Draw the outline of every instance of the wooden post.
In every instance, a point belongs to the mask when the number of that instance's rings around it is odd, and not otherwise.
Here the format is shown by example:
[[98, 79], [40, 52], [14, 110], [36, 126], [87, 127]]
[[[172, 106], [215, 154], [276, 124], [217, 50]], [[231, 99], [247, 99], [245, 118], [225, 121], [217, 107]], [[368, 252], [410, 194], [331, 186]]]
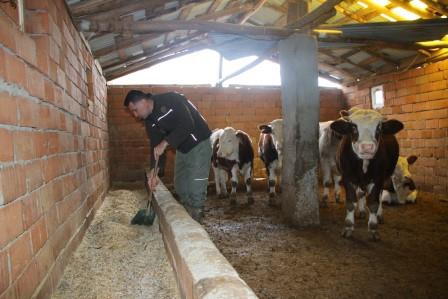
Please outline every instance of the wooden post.
[[318, 184], [317, 176], [318, 162], [318, 128], [320, 103], [319, 102], [317, 57], [317, 43], [314, 37], [304, 34], [295, 34], [279, 43], [279, 53], [281, 70], [282, 92], [282, 101], [284, 124], [284, 146], [282, 178], [282, 210], [287, 219], [292, 225], [300, 227], [317, 226], [319, 221]]

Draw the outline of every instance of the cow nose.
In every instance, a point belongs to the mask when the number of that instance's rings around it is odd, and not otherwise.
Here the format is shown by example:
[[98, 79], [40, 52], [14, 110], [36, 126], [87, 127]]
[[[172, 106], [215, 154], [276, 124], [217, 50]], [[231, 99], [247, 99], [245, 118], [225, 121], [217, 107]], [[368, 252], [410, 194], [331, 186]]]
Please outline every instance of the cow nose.
[[361, 144], [360, 145], [361, 151], [364, 152], [372, 152], [374, 150], [374, 146], [376, 146], [372, 143], [363, 143]]

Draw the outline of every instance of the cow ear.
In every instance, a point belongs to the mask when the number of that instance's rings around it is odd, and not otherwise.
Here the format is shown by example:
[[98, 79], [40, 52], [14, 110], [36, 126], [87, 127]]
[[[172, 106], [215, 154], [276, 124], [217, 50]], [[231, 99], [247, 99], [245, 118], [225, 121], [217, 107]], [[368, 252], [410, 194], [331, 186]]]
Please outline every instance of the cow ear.
[[404, 127], [403, 123], [400, 122], [400, 121], [393, 119], [391, 120], [383, 121], [382, 124], [382, 133], [385, 134], [395, 134], [402, 130]]
[[418, 158], [418, 157], [414, 155], [410, 155], [412, 156], [407, 157], [407, 161], [409, 165], [411, 165], [416, 162], [416, 161]]
[[352, 133], [352, 124], [349, 122], [341, 119], [335, 121], [330, 125], [331, 129], [338, 133], [342, 135], [346, 135]]
[[259, 125], [259, 130], [260, 128], [261, 133], [266, 133], [264, 134], [272, 133], [272, 128], [270, 126], [263, 124], [264, 125]]

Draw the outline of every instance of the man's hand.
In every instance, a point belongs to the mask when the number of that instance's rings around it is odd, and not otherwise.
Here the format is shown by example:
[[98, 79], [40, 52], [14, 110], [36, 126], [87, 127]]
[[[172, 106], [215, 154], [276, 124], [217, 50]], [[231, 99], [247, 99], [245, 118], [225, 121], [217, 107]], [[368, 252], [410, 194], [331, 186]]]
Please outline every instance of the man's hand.
[[[158, 171], [158, 168], [156, 169], [153, 168], [151, 171], [150, 175], [148, 179], [147, 183], [150, 189], [153, 190], [155, 189], [159, 182], [159, 179], [157, 175]], [[155, 176], [154, 174], [155, 172]]]
[[154, 158], [157, 160], [163, 154], [165, 150], [168, 145], [168, 142], [166, 140], [162, 140], [154, 149]]

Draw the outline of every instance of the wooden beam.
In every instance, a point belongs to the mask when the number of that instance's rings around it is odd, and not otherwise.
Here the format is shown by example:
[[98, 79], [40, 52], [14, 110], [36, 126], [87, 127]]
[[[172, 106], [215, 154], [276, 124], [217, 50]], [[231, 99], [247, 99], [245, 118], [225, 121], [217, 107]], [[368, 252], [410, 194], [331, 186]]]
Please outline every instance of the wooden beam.
[[[145, 36], [137, 37], [135, 41], [130, 41], [121, 45], [114, 46], [99, 50], [94, 52], [95, 57], [107, 55], [115, 51], [122, 50], [120, 49], [132, 47], [141, 44], [146, 40], [157, 38], [161, 36], [160, 34], [151, 34], [144, 37]], [[227, 8], [214, 13], [205, 14], [196, 17], [196, 19], [203, 20], [208, 20], [234, 14], [239, 11], [245, 11], [250, 9], [254, 6], [251, 4], [246, 4], [244, 5], [238, 5]]]
[[343, 78], [344, 83], [347, 79], [347, 78], [351, 78], [354, 80], [353, 81], [358, 78], [357, 74], [351, 73], [341, 68], [338, 68], [319, 58], [319, 68], [329, 73], [331, 73], [336, 75], [339, 77]]
[[448, 16], [448, 9], [444, 6], [439, 3], [429, 0], [419, 0], [421, 1], [427, 5], [428, 5], [429, 8], [435, 12], [437, 12], [441, 15], [443, 15]]
[[216, 10], [221, 4], [224, 0], [213, 0], [211, 4], [207, 10], [207, 13], [210, 13], [216, 11]]
[[178, 30], [196, 30], [204, 32], [215, 32], [231, 34], [248, 35], [263, 37], [271, 39], [276, 39], [283, 38], [300, 31], [295, 29], [272, 27], [261, 27], [232, 24], [197, 20], [185, 21], [174, 20], [172, 21], [143, 21], [127, 23], [113, 22], [83, 22], [82, 27], [83, 31], [106, 32], [113, 32], [118, 33], [131, 32], [139, 34], [144, 34], [158, 32], [166, 32]]
[[377, 57], [384, 61], [385, 63], [390, 65], [394, 67], [396, 67], [398, 66], [398, 62], [395, 61], [390, 58], [384, 54], [371, 48], [372, 47], [365, 47], [361, 49], [360, 50], [364, 51], [370, 55], [373, 56]]
[[244, 13], [238, 23], [241, 24], [243, 24], [253, 15], [265, 4], [267, 0], [259, 0], [253, 7], [253, 8], [249, 10], [250, 11]]
[[[88, 0], [84, 1], [81, 1], [70, 6], [70, 10], [73, 16], [76, 17], [92, 14], [93, 12], [97, 13], [101, 12], [105, 12], [116, 8], [122, 6], [124, 6], [130, 2], [125, 0]], [[133, 0], [132, 2], [136, 3], [139, 0]], [[156, 0], [160, 2], [162, 0]]]
[[323, 23], [328, 19], [335, 15], [335, 11], [334, 6], [343, 1], [341, 0], [328, 0], [322, 4], [318, 7], [312, 11], [308, 13], [297, 21], [289, 25], [288, 28], [302, 28], [308, 26], [315, 26], [319, 25]]
[[[358, 14], [356, 13], [352, 13], [348, 11], [339, 4], [334, 6], [334, 7], [336, 10], [338, 12], [349, 18], [358, 22], [363, 23], [367, 22], [368, 20], [363, 18], [363, 17], [358, 16]], [[323, 3], [326, 1], [322, 0], [317, 0], [321, 3]]]
[[402, 7], [403, 8], [421, 17], [421, 18], [428, 19], [434, 18], [436, 17], [434, 14], [430, 13], [427, 11], [421, 10], [414, 7], [407, 2], [402, 0], [389, 0], [393, 5]]

